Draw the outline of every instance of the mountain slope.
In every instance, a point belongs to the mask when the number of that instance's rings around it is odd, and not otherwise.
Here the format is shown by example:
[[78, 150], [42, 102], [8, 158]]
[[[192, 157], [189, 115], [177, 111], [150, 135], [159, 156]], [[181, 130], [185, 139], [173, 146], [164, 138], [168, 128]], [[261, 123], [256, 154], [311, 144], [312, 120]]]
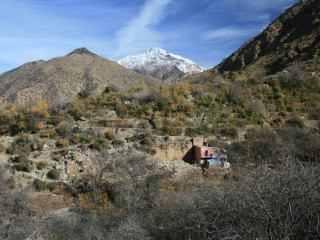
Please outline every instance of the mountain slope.
[[98, 93], [101, 93], [107, 85], [113, 85], [124, 88], [130, 88], [138, 85], [155, 86], [161, 84], [159, 80], [151, 77], [139, 74], [124, 67], [113, 61], [102, 58], [84, 48], [79, 48], [63, 57], [54, 58], [48, 61], [41, 60], [27, 63], [15, 69], [2, 74], [0, 77], [0, 99], [5, 102], [26, 103], [42, 100], [51, 103], [59, 101], [66, 101], [74, 98], [80, 90], [88, 89]]
[[240, 49], [224, 60], [217, 66], [220, 73], [227, 71], [236, 71], [251, 72], [256, 69], [263, 68], [269, 73], [275, 73], [284, 69], [294, 62], [310, 60], [319, 56], [320, 52], [320, 5], [318, 0], [302, 0], [290, 8], [265, 29], [261, 34], [245, 43]]
[[203, 68], [191, 60], [171, 53], [158, 47], [154, 47], [146, 52], [136, 55], [126, 57], [118, 61], [118, 63], [128, 68], [140, 73], [144, 74], [148, 74], [169, 83], [174, 83], [176, 82], [186, 75], [192, 74], [204, 71], [204, 68]]

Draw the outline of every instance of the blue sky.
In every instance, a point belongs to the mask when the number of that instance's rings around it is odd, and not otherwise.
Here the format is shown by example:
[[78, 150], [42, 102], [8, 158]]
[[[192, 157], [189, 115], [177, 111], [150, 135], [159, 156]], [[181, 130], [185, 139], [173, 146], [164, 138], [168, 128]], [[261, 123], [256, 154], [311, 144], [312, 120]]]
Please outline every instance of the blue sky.
[[236, 50], [246, 41], [259, 34], [277, 17], [298, 0], [49, 0], [0, 0], [0, 72], [4, 72], [17, 67], [26, 62], [40, 59], [47, 60], [59, 56], [63, 56], [77, 48], [84, 47], [97, 54], [108, 59], [117, 60], [128, 55], [132, 55], [146, 51], [152, 47], [157, 46], [176, 54], [189, 58], [205, 67], [213, 67]]

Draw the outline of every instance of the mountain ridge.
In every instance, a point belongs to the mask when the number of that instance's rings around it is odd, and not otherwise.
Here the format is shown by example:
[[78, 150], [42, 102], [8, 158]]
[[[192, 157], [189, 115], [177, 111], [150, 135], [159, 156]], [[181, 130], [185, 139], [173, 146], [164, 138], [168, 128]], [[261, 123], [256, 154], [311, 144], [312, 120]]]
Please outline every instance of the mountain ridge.
[[117, 61], [121, 65], [140, 73], [150, 75], [168, 83], [175, 83], [185, 76], [188, 75], [201, 72], [205, 70], [205, 69], [193, 61], [189, 59], [183, 57], [169, 52], [165, 50], [158, 47], [153, 47], [147, 51], [136, 55], [128, 56]]
[[85, 48], [78, 48], [63, 57], [57, 57], [47, 61], [40, 60], [26, 63], [17, 68], [0, 75], [0, 98], [3, 102], [24, 103], [39, 101], [45, 101], [51, 103], [59, 101], [68, 101], [74, 99], [80, 90], [89, 90], [95, 92], [102, 92], [107, 85], [113, 85], [117, 87], [124, 87], [132, 88], [138, 85], [144, 85], [148, 87], [156, 86], [162, 84], [159, 80], [151, 77], [139, 74], [122, 66], [115, 62], [101, 57], [91, 52]]
[[234, 71], [251, 72], [259, 68], [264, 68], [269, 74], [273, 74], [286, 68], [291, 64], [296, 62], [310, 60], [320, 55], [320, 6], [317, 0], [301, 0], [283, 13], [260, 34], [245, 43], [235, 52], [224, 60], [216, 67], [220, 73], [227, 71]]

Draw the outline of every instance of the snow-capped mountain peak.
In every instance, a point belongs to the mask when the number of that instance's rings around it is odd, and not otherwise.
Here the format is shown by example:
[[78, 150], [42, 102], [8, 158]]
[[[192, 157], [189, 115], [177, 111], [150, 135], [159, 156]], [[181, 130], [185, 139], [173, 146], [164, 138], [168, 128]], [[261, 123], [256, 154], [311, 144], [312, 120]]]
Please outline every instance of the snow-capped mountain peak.
[[142, 68], [146, 71], [150, 73], [156, 71], [157, 69], [164, 68], [171, 69], [175, 67], [185, 74], [191, 74], [201, 72], [206, 70], [191, 60], [178, 55], [173, 54], [169, 52], [158, 47], [154, 47], [149, 50], [143, 53], [137, 55], [131, 56], [126, 57], [118, 61], [118, 63], [130, 69], [134, 70], [138, 70]]

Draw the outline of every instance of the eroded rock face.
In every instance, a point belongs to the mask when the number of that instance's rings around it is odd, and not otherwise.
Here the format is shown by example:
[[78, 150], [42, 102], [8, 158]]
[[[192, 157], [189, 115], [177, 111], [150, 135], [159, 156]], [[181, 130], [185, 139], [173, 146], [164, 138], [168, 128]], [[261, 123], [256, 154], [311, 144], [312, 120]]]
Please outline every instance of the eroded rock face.
[[289, 9], [265, 29], [261, 34], [245, 43], [241, 48], [223, 61], [218, 67], [219, 72], [230, 71], [250, 71], [263, 67], [267, 70], [268, 73], [275, 73], [285, 68], [294, 62], [309, 60], [318, 57], [320, 52], [320, 3], [316, 0], [303, 0]]

